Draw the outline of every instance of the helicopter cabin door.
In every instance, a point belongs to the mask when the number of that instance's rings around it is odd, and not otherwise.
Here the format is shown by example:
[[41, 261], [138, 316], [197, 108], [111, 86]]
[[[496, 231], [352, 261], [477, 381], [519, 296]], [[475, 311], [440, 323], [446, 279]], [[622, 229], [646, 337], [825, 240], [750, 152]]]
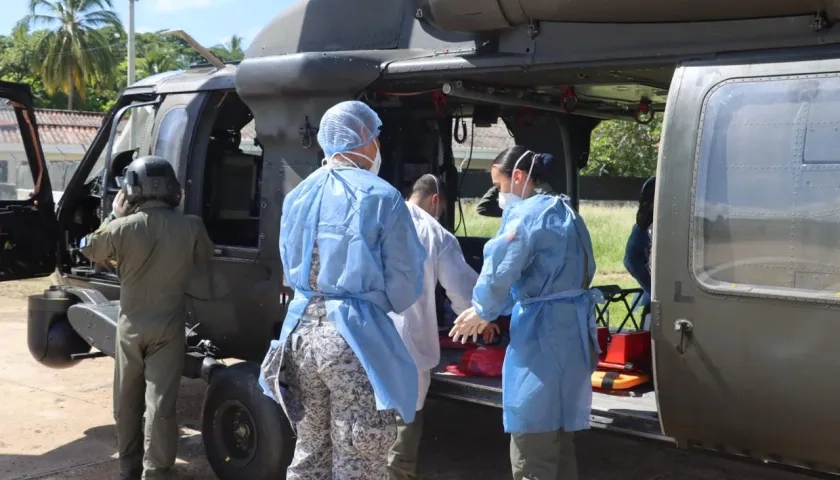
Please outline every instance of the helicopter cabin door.
[[0, 81], [0, 281], [6, 281], [47, 276], [55, 271], [57, 265], [58, 245], [58, 232], [55, 211], [55, 204], [46, 161], [41, 146], [30, 88], [26, 85]]
[[677, 69], [669, 94], [658, 171], [654, 236], [654, 351], [659, 407], [664, 433], [682, 443], [825, 470], [840, 468], [840, 417], [836, 414], [840, 388], [837, 373], [840, 365], [840, 60], [832, 58], [779, 62], [770, 56], [778, 53], [685, 64]]

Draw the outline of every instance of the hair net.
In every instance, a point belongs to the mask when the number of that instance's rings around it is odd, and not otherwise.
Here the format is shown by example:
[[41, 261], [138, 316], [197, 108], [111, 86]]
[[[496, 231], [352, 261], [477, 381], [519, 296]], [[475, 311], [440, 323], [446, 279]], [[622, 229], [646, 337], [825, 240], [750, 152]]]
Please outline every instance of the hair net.
[[359, 101], [346, 101], [337, 104], [326, 111], [321, 120], [318, 135], [318, 141], [326, 157], [329, 158], [338, 153], [350, 151], [368, 144], [379, 135], [382, 123], [378, 115], [367, 105]]

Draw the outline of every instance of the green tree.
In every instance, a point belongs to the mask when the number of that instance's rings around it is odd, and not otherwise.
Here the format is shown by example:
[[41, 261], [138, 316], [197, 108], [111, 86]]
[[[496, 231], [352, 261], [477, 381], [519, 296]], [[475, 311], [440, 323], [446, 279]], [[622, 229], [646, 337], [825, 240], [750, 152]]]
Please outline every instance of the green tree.
[[[154, 45], [150, 45], [138, 63], [141, 67], [143, 71], [143, 76], [147, 76], [180, 69], [187, 67], [180, 60], [176, 46], [164, 42], [160, 42]], [[138, 78], [141, 78], [138, 74]]]
[[243, 38], [237, 35], [232, 35], [229, 41], [219, 45], [210, 48], [211, 52], [224, 62], [232, 61], [236, 61], [244, 59]]
[[76, 93], [84, 100], [87, 96], [89, 85], [107, 79], [117, 63], [116, 59], [111, 48], [114, 41], [101, 27], [109, 26], [119, 31], [123, 30], [121, 22], [113, 9], [112, 0], [30, 0], [30, 14], [23, 20], [30, 25], [46, 24], [50, 29], [38, 45], [38, 52], [43, 60], [40, 67], [41, 76], [48, 93], [60, 91], [67, 95], [67, 108], [72, 110]]
[[649, 125], [643, 125], [633, 121], [602, 121], [592, 134], [588, 165], [582, 175], [601, 176], [599, 175], [647, 177], [655, 173], [658, 154], [658, 147], [661, 131], [661, 113]]
[[29, 25], [25, 23], [19, 23], [14, 28], [9, 37], [4, 37], [2, 50], [0, 57], [0, 77], [15, 82], [23, 82], [28, 80], [34, 72], [34, 67], [38, 64], [37, 45], [44, 37], [46, 32], [39, 31], [31, 35]]
[[57, 105], [53, 101], [55, 96], [47, 94], [38, 72], [40, 64], [40, 59], [37, 54], [38, 43], [46, 36], [46, 31], [40, 30], [31, 33], [28, 24], [20, 23], [14, 27], [10, 36], [0, 36], [0, 80], [9, 81], [28, 84], [32, 90], [36, 106], [43, 108], [53, 108]]
[[[48, 2], [36, 2], [36, 12], [48, 11], [51, 15], [35, 13], [24, 18], [9, 36], [0, 35], [0, 79], [30, 84], [37, 108], [63, 108], [67, 106], [81, 110], [104, 111], [111, 107], [127, 83], [127, 36], [121, 25], [98, 14], [97, 5], [111, 5], [104, 0], [67, 0]], [[82, 71], [83, 91], [74, 82], [68, 91], [64, 87], [70, 83], [69, 76], [55, 75], [58, 86], [46, 89], [45, 59], [59, 34], [64, 34], [63, 25], [59, 20], [71, 15], [67, 7], [71, 5], [88, 5], [87, 9], [77, 15], [90, 38], [85, 46], [79, 47], [79, 39], [70, 37], [69, 49], [58, 53], [55, 58], [65, 59], [74, 53], [105, 52], [105, 67], [100, 71], [82, 70], [78, 68], [82, 62], [70, 62], [65, 73]], [[207, 62], [191, 47], [178, 37], [157, 32], [136, 34], [136, 79], [142, 79], [153, 74], [188, 68], [190, 64]], [[226, 44], [213, 47], [222, 60], [229, 61], [244, 58], [242, 37], [234, 36]], [[50, 17], [51, 29], [37, 30], [30, 27], [36, 23], [45, 21]], [[94, 40], [99, 42], [99, 47], [89, 45]], [[99, 65], [95, 60], [87, 64]], [[98, 20], [101, 26], [93, 26]], [[49, 70], [59, 71], [58, 67]], [[72, 102], [69, 93], [74, 95]]]

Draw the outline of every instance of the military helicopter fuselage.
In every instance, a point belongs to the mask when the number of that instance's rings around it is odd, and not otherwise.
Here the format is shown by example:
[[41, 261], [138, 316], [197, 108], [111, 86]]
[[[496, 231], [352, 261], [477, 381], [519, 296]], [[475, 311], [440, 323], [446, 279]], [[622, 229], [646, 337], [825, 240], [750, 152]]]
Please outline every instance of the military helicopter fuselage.
[[[840, 275], [836, 243], [840, 229], [836, 195], [840, 172], [840, 31], [832, 27], [839, 11], [835, 0], [708, 2], [601, 2], [541, 0], [358, 0], [311, 0], [298, 3], [266, 25], [238, 64], [211, 63], [143, 79], [121, 93], [55, 208], [27, 87], [0, 82], [0, 94], [15, 106], [36, 186], [30, 199], [0, 202], [0, 227], [11, 236], [0, 256], [0, 281], [54, 275], [54, 287], [29, 299], [29, 349], [47, 367], [68, 368], [87, 358], [113, 355], [120, 284], [113, 264], [92, 264], [78, 251], [78, 242], [109, 214], [119, 172], [137, 155], [155, 154], [171, 161], [185, 190], [182, 211], [202, 217], [216, 247], [209, 271], [194, 279], [188, 295], [188, 357], [183, 375], [209, 381], [201, 428], [210, 462], [219, 478], [280, 479], [295, 443], [281, 410], [260, 390], [255, 377], [270, 341], [278, 335], [292, 293], [284, 284], [278, 245], [283, 196], [322, 164], [316, 131], [323, 111], [342, 100], [359, 99], [374, 107], [383, 119], [381, 176], [403, 192], [424, 172], [442, 175], [449, 189], [444, 225], [454, 228], [461, 162], [453, 153], [453, 143], [472, 144], [479, 130], [502, 123], [517, 144], [554, 155], [559, 165], [547, 180], [555, 192], [567, 194], [577, 206], [580, 170], [586, 166], [592, 130], [604, 119], [643, 123], [664, 115], [656, 188], [652, 259], [653, 289], [649, 330], [654, 382], [620, 397], [604, 390], [594, 393], [592, 427], [837, 473], [840, 420], [833, 412], [840, 390], [833, 381]], [[435, 371], [431, 394], [484, 405], [501, 406], [500, 380], [450, 376], [442, 369]], [[231, 411], [244, 412], [250, 438], [235, 444], [225, 441]], [[460, 237], [467, 261], [480, 270], [485, 238]], [[626, 298], [628, 291], [606, 284], [612, 298]], [[458, 351], [443, 350], [444, 364], [458, 361]], [[217, 361], [226, 357], [244, 360], [229, 367]]]

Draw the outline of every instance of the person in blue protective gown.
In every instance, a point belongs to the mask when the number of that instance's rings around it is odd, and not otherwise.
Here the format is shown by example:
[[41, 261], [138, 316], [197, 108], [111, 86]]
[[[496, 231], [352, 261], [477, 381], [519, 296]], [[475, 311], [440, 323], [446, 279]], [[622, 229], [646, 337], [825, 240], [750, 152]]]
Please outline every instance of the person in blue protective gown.
[[511, 433], [511, 460], [514, 479], [578, 479], [573, 432], [588, 429], [592, 398], [591, 375], [597, 364], [597, 344], [594, 309], [598, 294], [589, 288], [596, 269], [590, 236], [583, 220], [573, 209], [567, 197], [534, 194], [535, 181], [539, 181], [550, 156], [529, 151], [520, 145], [504, 150], [495, 160], [491, 169], [492, 182], [499, 188], [499, 203], [504, 212], [500, 230], [484, 247], [484, 262], [472, 299], [472, 307], [459, 316], [449, 335], [457, 339], [474, 338], [500, 315], [511, 313], [510, 337], [503, 368], [503, 415], [505, 431]]
[[418, 393], [418, 373], [414, 362], [388, 314], [402, 312], [416, 302], [423, 292], [425, 250], [418, 238], [411, 215], [398, 191], [377, 175], [381, 163], [378, 136], [382, 124], [376, 113], [362, 102], [348, 100], [328, 109], [321, 121], [317, 138], [326, 156], [324, 164], [289, 193], [284, 200], [280, 233], [280, 251], [286, 283], [296, 291], [278, 340], [272, 342], [262, 368], [260, 382], [267, 394], [283, 405], [298, 439], [286, 479], [381, 479], [387, 477], [387, 454], [397, 435], [395, 411], [409, 424], [414, 419]]

